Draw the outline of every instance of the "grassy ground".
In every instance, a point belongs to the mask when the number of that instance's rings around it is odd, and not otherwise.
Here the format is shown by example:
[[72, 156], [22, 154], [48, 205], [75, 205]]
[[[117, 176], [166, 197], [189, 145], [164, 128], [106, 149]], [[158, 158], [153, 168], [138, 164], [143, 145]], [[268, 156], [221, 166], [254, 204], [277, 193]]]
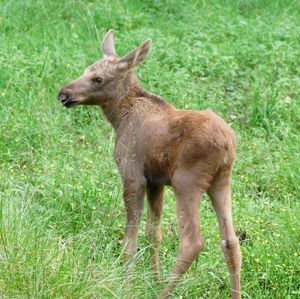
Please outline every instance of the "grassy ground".
[[[300, 165], [300, 50], [300, 6], [298, 1], [245, 1], [134, 1], [22, 1], [0, 0], [0, 298], [154, 298], [162, 287], [153, 280], [149, 267], [149, 254], [141, 228], [138, 261], [131, 277], [125, 275], [121, 255], [121, 241], [125, 220], [119, 177], [112, 156], [114, 137], [112, 130], [96, 107], [82, 107], [67, 111], [56, 100], [57, 91], [65, 82], [78, 76], [86, 66], [100, 56], [98, 45], [105, 31], [110, 28], [115, 29], [117, 51], [122, 55], [147, 38], [153, 39], [153, 49], [147, 61], [137, 70], [142, 82], [151, 91], [163, 96], [179, 108], [202, 109], [209, 107], [224, 117], [236, 131], [239, 139], [238, 156], [233, 177], [233, 192], [235, 227], [247, 233], [242, 245], [243, 257], [242, 285], [244, 298], [300, 298], [299, 240], [300, 212], [299, 195]], [[206, 246], [171, 298], [228, 298], [229, 288], [228, 275], [219, 245], [218, 226], [210, 203], [205, 196], [201, 206], [201, 220]], [[161, 270], [166, 280], [178, 246], [174, 199], [170, 188], [166, 197], [162, 229]]]

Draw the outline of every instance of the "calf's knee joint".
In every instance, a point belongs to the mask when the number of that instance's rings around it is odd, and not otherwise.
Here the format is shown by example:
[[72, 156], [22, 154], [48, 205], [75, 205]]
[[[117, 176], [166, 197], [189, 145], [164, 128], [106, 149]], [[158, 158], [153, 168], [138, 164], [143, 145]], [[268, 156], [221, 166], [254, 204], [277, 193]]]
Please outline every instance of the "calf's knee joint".
[[238, 247], [239, 243], [237, 238], [235, 238], [231, 239], [221, 240], [221, 246], [222, 250], [231, 250], [237, 247]]
[[182, 248], [182, 252], [187, 253], [190, 255], [195, 256], [196, 256], [203, 250], [204, 246], [204, 241], [201, 239], [197, 239], [197, 240], [186, 242], [183, 244]]

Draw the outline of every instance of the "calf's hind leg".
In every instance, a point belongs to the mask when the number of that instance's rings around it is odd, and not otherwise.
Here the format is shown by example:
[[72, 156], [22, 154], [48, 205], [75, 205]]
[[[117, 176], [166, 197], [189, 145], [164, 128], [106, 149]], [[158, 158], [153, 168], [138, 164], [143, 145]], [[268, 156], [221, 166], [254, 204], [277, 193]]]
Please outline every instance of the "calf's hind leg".
[[224, 172], [221, 177], [220, 175], [217, 179], [211, 186], [208, 193], [212, 200], [213, 206], [216, 212], [219, 225], [221, 233], [221, 247], [223, 251], [225, 258], [226, 263], [230, 274], [231, 284], [231, 299], [241, 299], [240, 286], [241, 256], [239, 242], [234, 231], [233, 226], [231, 208], [230, 176], [230, 173]]
[[203, 249], [204, 243], [201, 237], [200, 230], [198, 209], [201, 192], [195, 189], [187, 188], [180, 190], [174, 186], [174, 190], [176, 197], [176, 204], [177, 216], [179, 231], [179, 252], [174, 265], [168, 285], [160, 292], [160, 297], [168, 296], [175, 287], [180, 278], [189, 268], [201, 250]]

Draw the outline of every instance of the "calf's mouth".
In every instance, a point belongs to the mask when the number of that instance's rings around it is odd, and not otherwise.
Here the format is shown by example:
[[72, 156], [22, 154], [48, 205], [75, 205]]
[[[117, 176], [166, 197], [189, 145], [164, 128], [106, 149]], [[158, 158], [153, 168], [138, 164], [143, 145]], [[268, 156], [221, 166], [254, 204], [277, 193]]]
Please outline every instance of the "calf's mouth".
[[60, 92], [58, 96], [58, 100], [65, 106], [63, 107], [70, 108], [76, 104], [76, 102], [71, 95], [69, 95], [65, 93]]

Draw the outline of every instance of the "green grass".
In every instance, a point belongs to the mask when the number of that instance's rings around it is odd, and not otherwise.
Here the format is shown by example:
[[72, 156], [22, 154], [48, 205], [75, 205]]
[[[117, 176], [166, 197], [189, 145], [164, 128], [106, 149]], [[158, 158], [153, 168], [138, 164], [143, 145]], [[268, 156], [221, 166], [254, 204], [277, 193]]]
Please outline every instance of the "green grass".
[[[0, 0], [0, 298], [154, 298], [163, 286], [155, 282], [151, 275], [149, 255], [143, 233], [145, 214], [142, 223], [137, 264], [130, 275], [126, 275], [122, 255], [121, 241], [125, 220], [120, 179], [112, 157], [114, 134], [98, 108], [88, 107], [66, 110], [56, 99], [59, 88], [66, 82], [77, 77], [87, 65], [100, 58], [99, 43], [106, 30], [112, 27], [115, 31], [117, 52], [122, 55], [149, 37], [153, 40], [153, 48], [147, 60], [137, 71], [141, 80], [146, 88], [164, 97], [180, 109], [204, 109], [209, 107], [225, 118], [237, 132], [239, 147], [232, 181], [235, 228], [246, 232], [247, 238], [242, 245], [243, 257], [242, 284], [243, 298], [300, 298], [300, 207], [299, 198], [300, 166], [300, 8], [299, 1], [262, 0], [220, 1], [111, 1], [22, 1]], [[206, 247], [170, 298], [229, 298], [229, 278], [220, 248], [218, 227], [210, 202], [204, 197], [201, 206], [201, 221]], [[165, 280], [174, 261], [178, 245], [173, 192], [167, 189], [162, 227], [161, 270]]]

